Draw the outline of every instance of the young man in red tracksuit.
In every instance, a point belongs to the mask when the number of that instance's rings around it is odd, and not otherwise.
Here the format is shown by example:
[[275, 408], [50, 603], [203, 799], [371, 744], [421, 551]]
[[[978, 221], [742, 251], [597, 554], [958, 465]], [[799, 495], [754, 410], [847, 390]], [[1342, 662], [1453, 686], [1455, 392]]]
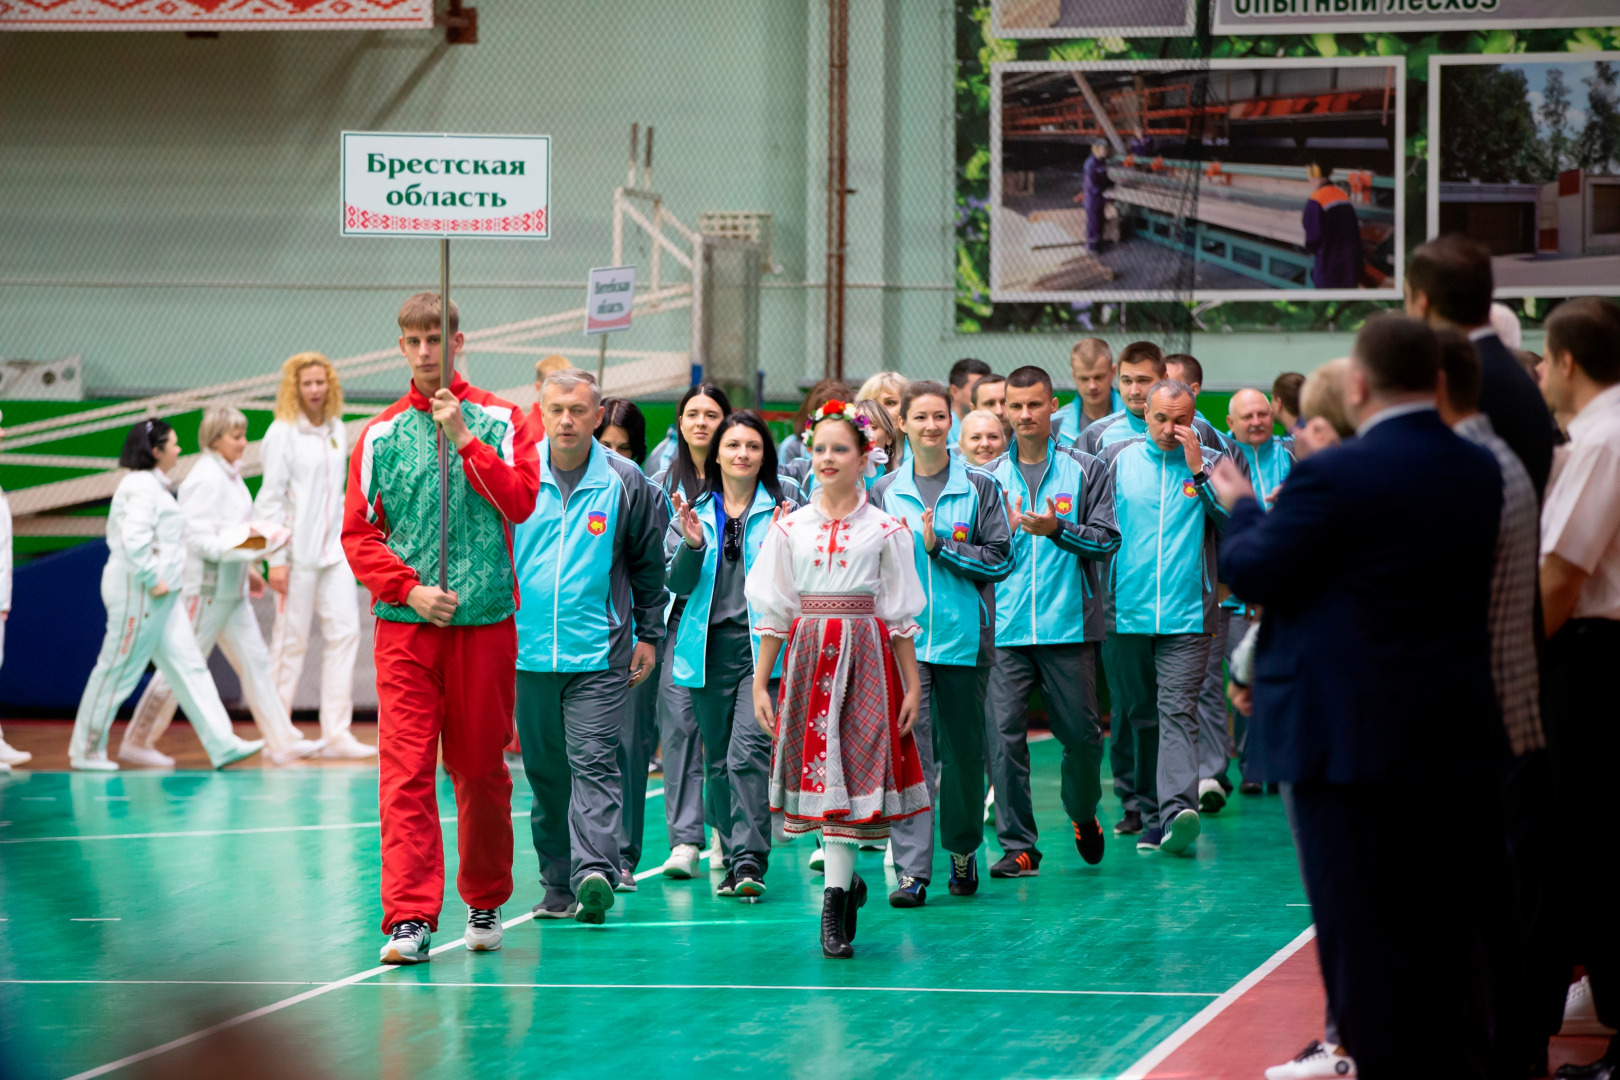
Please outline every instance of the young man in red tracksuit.
[[[441, 740], [445, 767], [454, 784], [457, 809], [458, 892], [470, 908], [464, 940], [471, 951], [499, 949], [501, 941], [500, 907], [512, 894], [511, 780], [501, 752], [512, 735], [515, 687], [517, 590], [511, 557], [511, 527], [527, 519], [535, 507], [539, 481], [535, 447], [520, 409], [456, 377], [441, 389], [440, 297], [423, 292], [408, 299], [400, 311], [400, 347], [412, 370], [410, 391], [372, 420], [357, 439], [350, 466], [342, 538], [350, 567], [373, 596], [378, 691], [383, 928], [391, 937], [380, 955], [384, 963], [414, 963], [429, 959], [430, 933], [436, 929], [445, 889], [442, 837], [435, 792], [435, 772]], [[439, 474], [436, 444], [439, 427], [451, 445], [448, 589], [439, 590]], [[452, 359], [463, 343], [453, 303], [448, 318]]]

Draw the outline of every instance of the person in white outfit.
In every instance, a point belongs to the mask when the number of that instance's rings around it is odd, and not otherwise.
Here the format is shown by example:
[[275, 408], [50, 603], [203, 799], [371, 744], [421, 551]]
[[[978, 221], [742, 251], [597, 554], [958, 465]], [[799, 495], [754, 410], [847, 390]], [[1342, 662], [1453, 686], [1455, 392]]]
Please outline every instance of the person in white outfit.
[[[3, 662], [5, 624], [11, 605], [13, 560], [12, 545], [12, 521], [8, 502], [3, 491], [0, 491], [0, 662]], [[12, 766], [25, 763], [31, 759], [32, 754], [10, 747], [0, 734], [0, 772], [9, 772]]]
[[[303, 739], [290, 721], [271, 681], [269, 655], [248, 598], [252, 590], [262, 595], [264, 583], [250, 564], [286, 540], [287, 531], [252, 522], [252, 498], [238, 469], [247, 445], [245, 416], [233, 407], [215, 405], [205, 410], [199, 430], [200, 455], [179, 487], [178, 504], [185, 521], [185, 562], [182, 595], [184, 612], [189, 617], [199, 652], [206, 657], [217, 643], [240, 678], [244, 698], [263, 737], [269, 762], [280, 765], [319, 753], [322, 743]], [[163, 768], [173, 767], [173, 759], [156, 750], [156, 743], [174, 716], [176, 697], [161, 668], [141, 696], [117, 754], [122, 761]]]
[[269, 556], [268, 587], [279, 595], [270, 649], [271, 676], [283, 708], [290, 713], [308, 649], [311, 620], [318, 616], [325, 649], [322, 661], [319, 711], [324, 758], [362, 759], [376, 756], [376, 747], [359, 741], [350, 732], [353, 709], [353, 676], [360, 639], [357, 588], [341, 544], [345, 479], [348, 463], [340, 381], [328, 358], [317, 352], [301, 352], [284, 362], [274, 421], [261, 442], [263, 480], [253, 508], [256, 520], [292, 529], [292, 544]]
[[122, 479], [112, 499], [107, 520], [108, 562], [102, 574], [101, 593], [108, 619], [104, 641], [81, 698], [69, 747], [70, 766], [87, 771], [115, 771], [120, 767], [107, 758], [105, 749], [112, 720], [151, 662], [175, 692], [215, 768], [221, 768], [259, 752], [263, 741], [246, 741], [235, 736], [176, 589], [186, 569], [185, 522], [166, 474], [179, 459], [178, 438], [166, 422], [155, 419], [138, 423], [126, 439], [119, 463], [132, 471]]

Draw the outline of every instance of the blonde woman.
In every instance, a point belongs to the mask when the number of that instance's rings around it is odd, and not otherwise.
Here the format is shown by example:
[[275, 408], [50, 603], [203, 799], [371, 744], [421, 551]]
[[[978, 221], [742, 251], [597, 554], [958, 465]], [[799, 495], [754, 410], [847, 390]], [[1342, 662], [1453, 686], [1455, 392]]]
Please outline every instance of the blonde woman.
[[869, 377], [861, 386], [856, 396], [856, 402], [870, 400], [875, 401], [882, 405], [889, 414], [892, 422], [896, 425], [900, 424], [902, 399], [909, 384], [908, 380], [897, 371], [882, 371]]
[[360, 638], [357, 587], [343, 550], [341, 536], [348, 449], [342, 416], [343, 396], [339, 377], [327, 357], [317, 352], [301, 352], [284, 362], [274, 420], [260, 444], [264, 478], [254, 505], [255, 519], [292, 530], [292, 543], [269, 557], [268, 587], [278, 595], [270, 652], [271, 679], [282, 708], [290, 713], [307, 654], [311, 622], [318, 617], [323, 641], [319, 712], [324, 758], [365, 759], [376, 755], [376, 748], [355, 738], [351, 732], [354, 671]]
[[[240, 677], [243, 694], [264, 740], [266, 758], [278, 766], [319, 753], [323, 743], [303, 739], [291, 722], [271, 682], [269, 657], [248, 598], [251, 590], [261, 595], [265, 584], [250, 564], [286, 543], [288, 531], [252, 521], [253, 500], [238, 470], [247, 446], [246, 420], [241, 412], [227, 405], [205, 409], [198, 436], [202, 452], [178, 489], [178, 507], [184, 519], [185, 560], [180, 603], [190, 618], [198, 650], [205, 659], [217, 642]], [[139, 700], [117, 756], [128, 763], [171, 768], [174, 760], [156, 750], [156, 743], [172, 719], [177, 703], [161, 668]]]

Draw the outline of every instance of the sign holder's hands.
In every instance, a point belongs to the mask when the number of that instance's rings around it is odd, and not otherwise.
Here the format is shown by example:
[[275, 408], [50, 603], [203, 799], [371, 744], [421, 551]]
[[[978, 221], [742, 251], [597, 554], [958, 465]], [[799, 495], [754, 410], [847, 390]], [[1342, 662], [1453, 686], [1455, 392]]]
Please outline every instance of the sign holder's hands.
[[1220, 503], [1227, 511], [1231, 511], [1237, 502], [1243, 498], [1256, 498], [1255, 491], [1250, 481], [1230, 459], [1222, 458], [1216, 465], [1211, 474], [1210, 482]]
[[633, 688], [645, 681], [653, 672], [657, 663], [656, 648], [651, 642], [638, 641], [634, 647], [631, 659], [629, 685]]
[[1195, 476], [1205, 469], [1201, 443], [1196, 430], [1192, 426], [1175, 425], [1174, 432], [1183, 448], [1188, 469]]
[[463, 449], [473, 441], [473, 437], [466, 425], [461, 409], [461, 404], [448, 388], [441, 387], [435, 394], [431, 402], [433, 421], [443, 428], [446, 436], [458, 450]]
[[686, 545], [695, 550], [701, 550], [705, 544], [705, 538], [700, 520], [690, 504], [684, 498], [678, 490], [672, 496], [672, 504], [677, 516]]
[[925, 510], [921, 516], [920, 522], [923, 545], [926, 552], [932, 553], [938, 545], [939, 541], [934, 528], [934, 510], [930, 508]]
[[1046, 514], [1028, 513], [1021, 515], [1021, 526], [1025, 532], [1038, 536], [1049, 536], [1055, 533], [1059, 527], [1058, 513], [1053, 498], [1048, 497]]
[[407, 605], [420, 616], [433, 625], [441, 627], [448, 626], [459, 604], [459, 599], [455, 591], [441, 590], [434, 586], [419, 585], [412, 588], [407, 597]]

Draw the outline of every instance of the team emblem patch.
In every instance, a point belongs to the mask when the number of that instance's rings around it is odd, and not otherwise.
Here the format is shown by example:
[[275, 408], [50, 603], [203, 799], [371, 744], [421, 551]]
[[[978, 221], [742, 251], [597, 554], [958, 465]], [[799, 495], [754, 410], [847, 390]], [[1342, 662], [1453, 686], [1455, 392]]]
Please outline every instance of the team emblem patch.
[[957, 542], [966, 542], [969, 536], [969, 527], [967, 523], [963, 522], [955, 522], [952, 526], [951, 538]]
[[1054, 503], [1055, 507], [1058, 514], [1069, 514], [1073, 508], [1073, 497], [1072, 493], [1060, 492], [1055, 496]]
[[1183, 480], [1182, 489], [1182, 493], [1189, 498], [1196, 498], [1198, 494], [1197, 486], [1191, 478]]
[[601, 535], [605, 532], [606, 526], [606, 515], [602, 512], [589, 512], [586, 524], [587, 531], [594, 535]]

